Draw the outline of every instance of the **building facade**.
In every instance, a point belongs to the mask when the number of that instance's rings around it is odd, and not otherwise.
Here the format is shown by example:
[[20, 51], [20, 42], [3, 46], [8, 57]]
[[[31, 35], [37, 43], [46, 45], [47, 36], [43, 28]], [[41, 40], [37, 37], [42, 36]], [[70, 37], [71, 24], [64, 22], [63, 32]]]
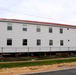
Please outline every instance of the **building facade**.
[[22, 20], [10, 19], [2, 19], [1, 17], [0, 22], [0, 53], [9, 53], [24, 52], [48, 52], [52, 51], [50, 52], [62, 51], [60, 52], [65, 51], [76, 51], [76, 26], [62, 24], [54, 23], [43, 22], [33, 21]]

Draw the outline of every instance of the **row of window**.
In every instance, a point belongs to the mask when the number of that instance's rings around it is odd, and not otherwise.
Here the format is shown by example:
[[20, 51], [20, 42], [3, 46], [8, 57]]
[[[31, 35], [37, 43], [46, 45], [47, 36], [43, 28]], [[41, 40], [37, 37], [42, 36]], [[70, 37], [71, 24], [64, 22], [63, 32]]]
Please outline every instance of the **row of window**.
[[[12, 39], [7, 39], [7, 45], [11, 46], [12, 44]], [[27, 39], [23, 39], [22, 45], [25, 46], [27, 46], [27, 42], [28, 40]], [[41, 44], [41, 39], [37, 39], [36, 44], [38, 46], [42, 45]], [[52, 46], [53, 44], [53, 40], [49, 40], [49, 46]], [[60, 45], [63, 46], [64, 42], [63, 44], [63, 40], [60, 40]]]
[[[37, 26], [36, 32], [37, 30], [37, 32], [41, 32], [41, 30], [40, 26]], [[8, 25], [7, 28], [7, 30], [12, 30], [12, 25]], [[22, 28], [23, 31], [27, 31], [27, 26], [23, 26], [23, 30]], [[49, 28], [49, 33], [52, 33], [53, 31], [53, 30], [50, 26]], [[63, 33], [63, 29], [61, 27], [60, 29], [60, 33]]]

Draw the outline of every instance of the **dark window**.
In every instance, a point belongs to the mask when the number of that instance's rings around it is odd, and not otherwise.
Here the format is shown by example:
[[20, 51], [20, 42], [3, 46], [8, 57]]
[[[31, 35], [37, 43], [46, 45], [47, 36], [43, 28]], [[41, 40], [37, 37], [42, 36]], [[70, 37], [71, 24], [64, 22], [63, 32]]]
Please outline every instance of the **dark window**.
[[53, 45], [53, 40], [49, 40], [49, 45]]
[[27, 31], [27, 28], [23, 28], [23, 31]]
[[7, 26], [7, 30], [12, 30], [12, 26]]
[[70, 41], [69, 39], [68, 41]]
[[23, 39], [23, 45], [27, 45], [27, 39]]
[[12, 39], [7, 39], [7, 45], [12, 45]]
[[66, 29], [69, 30], [69, 28]]
[[52, 33], [52, 28], [49, 28], [49, 33]]
[[41, 40], [39, 39], [37, 39], [37, 45], [41, 45]]
[[60, 40], [60, 45], [63, 46], [63, 40]]
[[60, 29], [60, 33], [63, 33], [63, 29], [61, 27]]
[[27, 31], [27, 25], [23, 24], [23, 31]]
[[37, 32], [40, 32], [40, 28], [37, 28]]
[[39, 27], [38, 25], [36, 31], [39, 32], [41, 31], [40, 25]]

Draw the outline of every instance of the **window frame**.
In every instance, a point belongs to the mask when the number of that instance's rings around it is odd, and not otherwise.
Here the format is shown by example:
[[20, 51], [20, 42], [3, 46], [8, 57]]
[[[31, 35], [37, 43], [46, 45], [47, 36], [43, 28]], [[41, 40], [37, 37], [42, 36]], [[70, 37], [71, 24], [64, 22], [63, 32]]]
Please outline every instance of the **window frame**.
[[63, 32], [63, 28], [60, 28], [60, 32], [62, 35]]
[[23, 31], [27, 31], [27, 28], [23, 28]]
[[69, 28], [66, 29], [69, 30]]
[[39, 46], [41, 45], [41, 39], [37, 39], [37, 41], [36, 45]]
[[12, 46], [12, 40], [13, 39], [9, 38], [7, 40], [7, 46]]
[[24, 46], [28, 46], [27, 45], [28, 40], [27, 39], [23, 39], [22, 45]]
[[12, 24], [13, 23], [9, 22], [7, 24], [7, 30], [12, 31], [13, 27], [12, 29]]
[[49, 33], [53, 33], [53, 31], [52, 27], [49, 27]]
[[49, 40], [49, 46], [52, 46], [53, 44], [53, 40]]
[[27, 31], [27, 25], [23, 25], [23, 26], [22, 30], [25, 31]]
[[37, 26], [36, 31], [37, 32], [41, 32], [41, 26]]
[[60, 46], [63, 46], [64, 45], [64, 41], [62, 40], [60, 40]]
[[7, 30], [12, 31], [12, 25], [8, 25], [7, 28]]

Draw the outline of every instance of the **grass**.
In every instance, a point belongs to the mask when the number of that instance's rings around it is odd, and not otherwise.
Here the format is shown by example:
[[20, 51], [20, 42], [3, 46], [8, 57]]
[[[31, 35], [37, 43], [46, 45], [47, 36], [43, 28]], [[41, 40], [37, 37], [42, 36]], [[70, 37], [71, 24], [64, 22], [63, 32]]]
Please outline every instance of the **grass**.
[[39, 61], [35, 61], [29, 62], [31, 61], [27, 62], [15, 62], [13, 63], [14, 62], [8, 63], [0, 63], [0, 69], [4, 68], [8, 68], [19, 67], [32, 66], [47, 65], [49, 65], [62, 63], [75, 62], [76, 62], [76, 58], [71, 58], [69, 59], [60, 59], [56, 60], [58, 59], [54, 60], [49, 60]]

